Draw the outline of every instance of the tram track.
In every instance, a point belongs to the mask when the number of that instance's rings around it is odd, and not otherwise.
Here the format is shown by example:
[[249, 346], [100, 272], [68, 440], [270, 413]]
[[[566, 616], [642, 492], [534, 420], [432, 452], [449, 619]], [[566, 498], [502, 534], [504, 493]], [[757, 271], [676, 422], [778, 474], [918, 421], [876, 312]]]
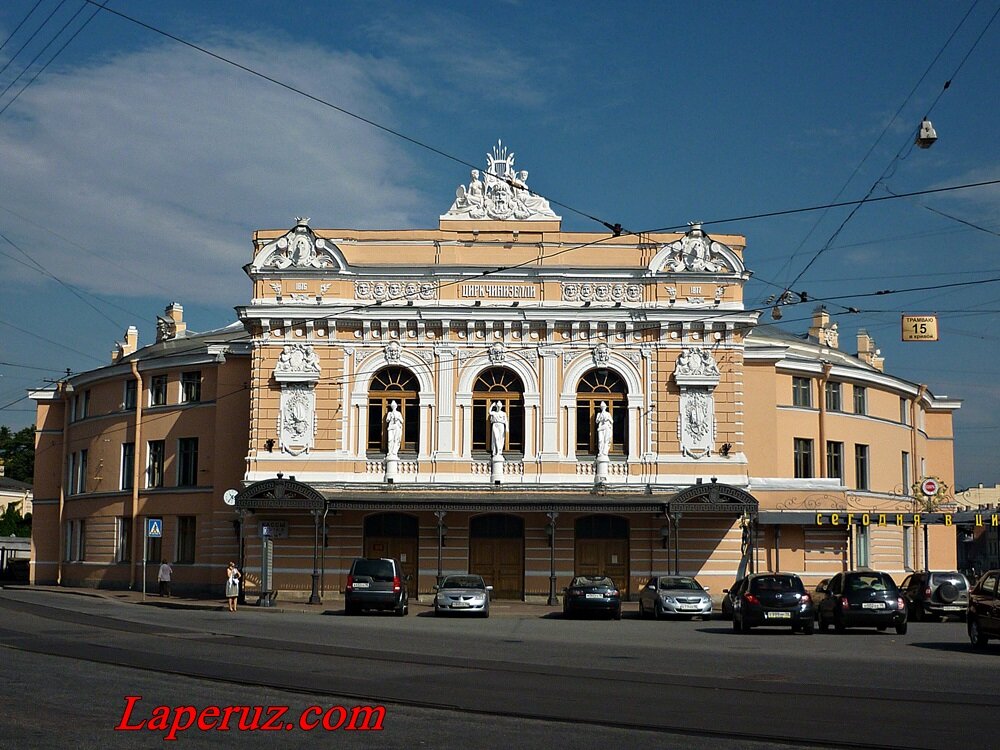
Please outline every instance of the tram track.
[[[251, 685], [295, 693], [480, 715], [647, 731], [729, 741], [755, 741], [790, 746], [908, 750], [946, 746], [934, 743], [880, 742], [871, 738], [845, 737], [841, 726], [832, 737], [802, 732], [802, 721], [792, 724], [801, 734], [751, 731], [748, 723], [736, 720], [737, 730], [728, 729], [710, 716], [701, 716], [697, 726], [665, 719], [664, 711], [635, 710], [593, 711], [587, 708], [614, 695], [644, 698], [643, 706], [663, 706], [706, 699], [711, 705], [729, 707], [716, 715], [728, 721], [758, 704], [763, 715], [788, 701], [781, 713], [801, 711], [803, 706], [864, 704], [867, 715], [898, 716], [902, 708], [921, 706], [921, 712], [994, 709], [999, 705], [996, 697], [825, 686], [808, 683], [782, 683], [769, 674], [737, 680], [699, 678], [655, 672], [633, 672], [571, 665], [542, 666], [521, 662], [461, 658], [312, 643], [298, 644], [260, 636], [201, 631], [162, 624], [149, 624], [1, 598], [0, 607], [23, 617], [72, 624], [84, 629], [78, 638], [43, 633], [39, 627], [22, 629], [0, 626], [0, 645], [11, 649], [226, 684]], [[95, 642], [95, 635], [120, 632], [125, 639], [149, 641], [147, 648], [135, 643], [118, 646]], [[254, 656], [247, 663], [210, 657], [222, 642], [228, 651]], [[279, 652], [304, 663], [305, 668], [277, 667]], [[370, 675], [414, 675], [415, 684], [407, 685], [408, 679], [374, 678]]]

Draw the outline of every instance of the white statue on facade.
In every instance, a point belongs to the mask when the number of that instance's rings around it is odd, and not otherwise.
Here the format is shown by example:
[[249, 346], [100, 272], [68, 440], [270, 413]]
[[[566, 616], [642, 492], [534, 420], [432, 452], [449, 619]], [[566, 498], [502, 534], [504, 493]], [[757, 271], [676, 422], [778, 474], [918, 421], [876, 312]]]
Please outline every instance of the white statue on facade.
[[599, 410], [595, 416], [595, 421], [597, 433], [597, 453], [599, 457], [607, 457], [611, 447], [613, 432], [613, 419], [607, 408], [607, 403], [603, 401], [599, 405]]
[[385, 418], [387, 434], [387, 457], [397, 458], [402, 438], [403, 430], [403, 419], [402, 415], [398, 410], [397, 402], [394, 400], [390, 402], [388, 411]]
[[489, 414], [489, 418], [491, 426], [491, 452], [493, 457], [502, 457], [504, 448], [506, 443], [506, 434], [508, 425], [507, 416], [503, 409], [502, 403], [499, 400], [494, 402]]

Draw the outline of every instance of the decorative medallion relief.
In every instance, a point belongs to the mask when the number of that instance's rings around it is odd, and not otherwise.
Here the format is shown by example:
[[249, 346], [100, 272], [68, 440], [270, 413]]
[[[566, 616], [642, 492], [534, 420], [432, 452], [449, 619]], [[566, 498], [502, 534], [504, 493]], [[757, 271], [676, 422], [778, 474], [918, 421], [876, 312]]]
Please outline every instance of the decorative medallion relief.
[[402, 350], [401, 345], [395, 341], [391, 341], [384, 349], [384, 355], [387, 363], [392, 364], [398, 364], [400, 361]]
[[633, 302], [642, 302], [642, 285], [638, 284], [619, 283], [563, 282], [562, 287], [562, 301]]
[[438, 298], [438, 288], [436, 282], [398, 281], [355, 281], [355, 299], [362, 300], [384, 301], [407, 300], [432, 300]]
[[279, 444], [282, 451], [294, 456], [306, 453], [313, 447], [316, 429], [315, 392], [311, 383], [283, 383], [280, 400], [280, 411], [278, 421]]
[[596, 346], [592, 351], [593, 360], [595, 366], [600, 368], [607, 367], [610, 361], [610, 350], [607, 344], [601, 343]]
[[681, 394], [679, 423], [678, 430], [682, 453], [697, 458], [703, 457], [710, 454], [714, 446], [715, 435], [714, 398], [707, 388], [683, 388]]
[[488, 356], [491, 363], [495, 365], [500, 364], [506, 361], [507, 353], [505, 346], [501, 343], [496, 343], [488, 348]]

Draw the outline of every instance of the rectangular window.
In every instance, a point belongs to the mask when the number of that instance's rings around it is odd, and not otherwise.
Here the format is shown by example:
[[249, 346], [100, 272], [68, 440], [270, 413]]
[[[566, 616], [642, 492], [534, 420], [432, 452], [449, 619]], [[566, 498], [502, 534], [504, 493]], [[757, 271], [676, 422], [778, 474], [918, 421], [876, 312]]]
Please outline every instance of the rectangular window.
[[842, 411], [842, 383], [828, 382], [825, 385], [825, 402], [827, 411]]
[[827, 477], [832, 478], [843, 479], [843, 452], [844, 444], [840, 442], [827, 441], [827, 448], [826, 458], [827, 470]]
[[863, 386], [859, 386], [855, 385], [853, 389], [854, 407], [855, 414], [863, 415], [867, 414], [867, 388]]
[[911, 482], [912, 482], [911, 477], [910, 456], [909, 452], [903, 451], [901, 454], [901, 471], [904, 494], [909, 494]]
[[150, 406], [161, 406], [167, 403], [167, 375], [159, 375], [151, 378], [150, 383]]
[[148, 446], [147, 477], [147, 488], [163, 487], [164, 476], [165, 443], [161, 440], [149, 441]]
[[132, 490], [134, 485], [135, 463], [135, 442], [122, 443], [120, 484], [120, 489], [125, 490]]
[[912, 526], [903, 526], [903, 566], [905, 570], [913, 570], [912, 549]]
[[198, 438], [179, 438], [178, 443], [178, 473], [177, 482], [178, 486], [196, 486], [198, 482]]
[[76, 493], [85, 493], [87, 490], [87, 473], [88, 451], [85, 449], [80, 451], [77, 466]]
[[125, 381], [124, 385], [123, 408], [126, 409], [135, 409], [137, 404], [137, 380], [133, 378]]
[[86, 550], [85, 520], [73, 520], [65, 522], [65, 540], [64, 561], [75, 562], [85, 560]]
[[813, 439], [794, 438], [794, 474], [795, 478], [811, 478], [813, 475]]
[[67, 494], [71, 495], [76, 494], [77, 490], [76, 479], [76, 460], [77, 454], [74, 452], [69, 455], [67, 461], [67, 471], [66, 482]]
[[899, 402], [899, 420], [901, 424], [909, 425], [910, 421], [909, 416], [909, 407], [907, 399], [904, 397], [900, 397]]
[[862, 525], [857, 525], [856, 528], [855, 540], [857, 568], [865, 568], [870, 566], [870, 541], [869, 528]]
[[[162, 556], [162, 537], [150, 537], [146, 539], [146, 555], [145, 559], [154, 563], [159, 563], [164, 559]], [[145, 519], [143, 519], [143, 523], [145, 523]]]
[[862, 444], [855, 444], [855, 466], [856, 488], [860, 490], [869, 490], [869, 446]]
[[115, 536], [115, 561], [120, 563], [123, 562], [130, 562], [131, 558], [131, 527], [132, 529], [131, 517], [116, 517]]
[[803, 377], [793, 377], [792, 381], [793, 385], [793, 406], [802, 407], [811, 407], [811, 379]]
[[195, 562], [196, 516], [178, 516], [178, 522], [177, 539], [176, 562], [191, 564]]
[[201, 401], [201, 371], [191, 371], [182, 373], [181, 380], [181, 403], [193, 403]]

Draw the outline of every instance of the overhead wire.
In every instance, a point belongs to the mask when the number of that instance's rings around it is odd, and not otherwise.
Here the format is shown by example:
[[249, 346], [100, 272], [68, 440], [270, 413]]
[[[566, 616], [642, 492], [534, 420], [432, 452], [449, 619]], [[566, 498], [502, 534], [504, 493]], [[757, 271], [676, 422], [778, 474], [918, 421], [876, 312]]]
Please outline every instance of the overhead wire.
[[0, 43], [0, 52], [6, 46], [33, 14], [36, 9], [38, 8], [42, 1], [43, 0], [36, 0], [35, 4], [2, 43]]

